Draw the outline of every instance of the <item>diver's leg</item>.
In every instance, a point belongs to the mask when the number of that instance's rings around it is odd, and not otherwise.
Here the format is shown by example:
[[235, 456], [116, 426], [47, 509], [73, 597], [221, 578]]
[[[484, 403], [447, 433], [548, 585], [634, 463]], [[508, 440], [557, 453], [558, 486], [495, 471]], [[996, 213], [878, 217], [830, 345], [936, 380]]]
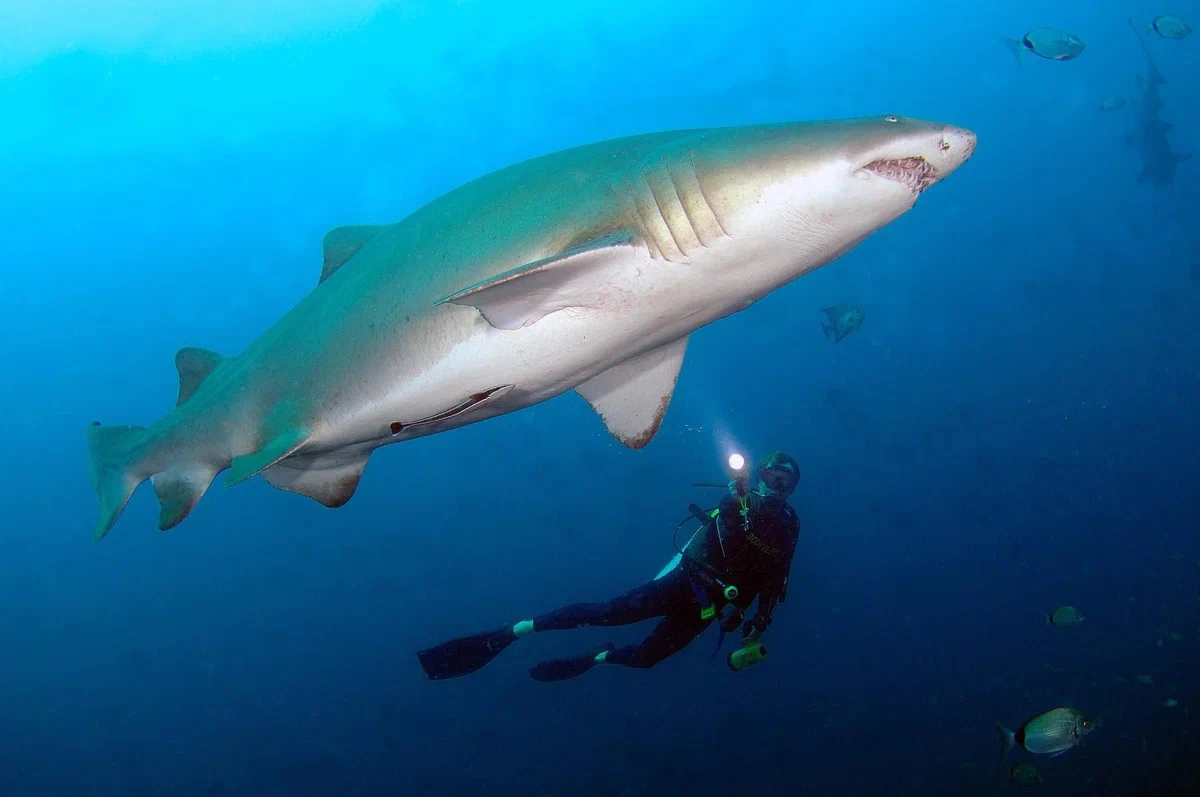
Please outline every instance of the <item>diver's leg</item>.
[[624, 647], [598, 654], [596, 658], [597, 663], [615, 664], [632, 668], [647, 669], [681, 650], [693, 641], [710, 624], [712, 620], [702, 620], [690, 612], [680, 612], [666, 616], [642, 643], [638, 645]]
[[564, 630], [588, 626], [622, 626], [666, 615], [677, 601], [682, 576], [674, 573], [638, 586], [617, 597], [605, 602], [575, 603], [517, 624], [513, 631], [520, 636], [534, 632]]
[[657, 593], [656, 609], [666, 609], [650, 616], [667, 615], [641, 645], [617, 649], [610, 643], [576, 656], [542, 662], [530, 669], [531, 677], [539, 681], [559, 681], [577, 677], [598, 664], [610, 663], [639, 668], [648, 668], [680, 650], [693, 641], [712, 621], [701, 619], [699, 604], [690, 592], [690, 587], [685, 580], [674, 585], [667, 585]]
[[665, 617], [646, 640], [639, 645], [616, 649], [609, 643], [582, 654], [565, 658], [544, 661], [529, 669], [529, 673], [534, 680], [546, 682], [560, 681], [574, 678], [588, 671], [598, 664], [607, 663], [642, 669], [647, 669], [687, 646], [711, 621], [702, 620], [689, 614], [681, 613]]

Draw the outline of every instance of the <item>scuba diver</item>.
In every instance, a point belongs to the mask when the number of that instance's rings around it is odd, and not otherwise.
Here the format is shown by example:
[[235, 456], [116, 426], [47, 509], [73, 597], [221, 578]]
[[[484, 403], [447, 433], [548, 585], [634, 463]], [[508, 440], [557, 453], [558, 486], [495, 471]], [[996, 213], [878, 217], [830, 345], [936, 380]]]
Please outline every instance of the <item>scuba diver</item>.
[[[791, 456], [776, 450], [761, 460], [752, 490], [745, 460], [739, 453], [729, 457], [730, 488], [717, 509], [704, 512], [693, 503], [691, 513], [675, 530], [694, 517], [702, 524], [687, 543], [656, 578], [606, 602], [574, 604], [488, 632], [456, 639], [416, 653], [423, 669], [432, 681], [475, 673], [516, 640], [536, 633], [592, 626], [622, 626], [657, 617], [663, 618], [642, 643], [619, 648], [610, 643], [580, 655], [538, 663], [528, 671], [535, 680], [547, 682], [575, 678], [600, 663], [648, 669], [684, 648], [717, 619], [723, 636], [742, 626], [742, 647], [728, 658], [730, 668], [737, 670], [761, 660], [767, 650], [757, 641], [771, 623], [775, 606], [786, 598], [788, 577], [799, 535], [799, 519], [787, 501], [800, 480], [799, 466]], [[759, 605], [751, 620], [745, 621], [745, 614], [757, 596]]]

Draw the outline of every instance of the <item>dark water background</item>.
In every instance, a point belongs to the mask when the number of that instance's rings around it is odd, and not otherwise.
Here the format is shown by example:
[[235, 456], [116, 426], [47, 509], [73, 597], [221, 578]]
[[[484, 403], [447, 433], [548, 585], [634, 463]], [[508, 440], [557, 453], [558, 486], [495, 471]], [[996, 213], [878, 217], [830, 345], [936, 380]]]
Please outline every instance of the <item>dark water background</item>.
[[[286, 7], [243, 17], [222, 5], [157, 24], [147, 6], [13, 18], [0, 83], [0, 185], [6, 288], [0, 295], [6, 447], [0, 533], [0, 789], [19, 795], [726, 795], [1003, 795], [1019, 791], [996, 761], [993, 721], [1015, 724], [1054, 705], [1076, 705], [1104, 723], [1080, 749], [1038, 766], [1057, 795], [1200, 795], [1197, 402], [1200, 397], [1200, 248], [1196, 160], [1166, 189], [1141, 184], [1131, 108], [1102, 113], [1104, 96], [1135, 96], [1144, 60], [1124, 20], [1170, 11], [1200, 23], [1195, 1], [1167, 10], [1132, 2], [1014, 3], [979, 11], [957, 2], [717, 3], [678, 4], [366, 3], [290, 26]], [[335, 512], [257, 481], [210, 494], [177, 531], [156, 533], [153, 494], [143, 488], [103, 544], [89, 540], [95, 514], [82, 433], [87, 421], [149, 424], [175, 402], [174, 350], [188, 344], [236, 354], [316, 283], [320, 235], [337, 224], [394, 221], [454, 185], [518, 159], [586, 141], [655, 129], [900, 112], [970, 126], [981, 140], [973, 161], [849, 256], [696, 335], [660, 436], [642, 452], [623, 451], [577, 396], [376, 454], [352, 503]], [[524, 672], [534, 661], [649, 630], [582, 631], [525, 641], [471, 679], [428, 683], [412, 651], [576, 600], [605, 598], [653, 575], [670, 555], [669, 533], [691, 502], [713, 499], [690, 482], [719, 478], [724, 440], [756, 453], [783, 447], [800, 460], [803, 534], [788, 602], [777, 611], [767, 663], [735, 675], [711, 657], [715, 631], [649, 673], [604, 668], [569, 684], [537, 685]], [[1198, 38], [1151, 41], [1176, 151], [1197, 152]], [[1089, 43], [1075, 62], [1014, 61], [999, 39], [1038, 25], [1065, 26]], [[821, 335], [819, 308], [845, 301], [867, 309], [865, 327], [835, 347]], [[1078, 629], [1045, 629], [1041, 614], [1069, 602], [1088, 617]]]

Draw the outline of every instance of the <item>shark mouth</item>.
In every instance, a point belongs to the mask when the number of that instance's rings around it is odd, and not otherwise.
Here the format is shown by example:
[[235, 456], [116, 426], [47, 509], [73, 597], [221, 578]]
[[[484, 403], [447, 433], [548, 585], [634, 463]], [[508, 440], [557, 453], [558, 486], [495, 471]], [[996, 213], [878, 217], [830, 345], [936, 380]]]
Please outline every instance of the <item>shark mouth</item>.
[[887, 179], [906, 185], [915, 193], [919, 194], [940, 179], [936, 169], [921, 157], [909, 157], [895, 160], [881, 160], [873, 162], [864, 167], [865, 170], [879, 175]]

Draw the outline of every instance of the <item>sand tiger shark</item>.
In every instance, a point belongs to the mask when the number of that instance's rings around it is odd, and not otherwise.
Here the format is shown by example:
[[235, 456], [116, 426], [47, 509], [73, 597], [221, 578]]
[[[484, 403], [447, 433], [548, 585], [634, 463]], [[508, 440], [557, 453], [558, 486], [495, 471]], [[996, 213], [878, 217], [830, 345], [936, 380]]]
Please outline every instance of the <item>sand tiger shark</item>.
[[1127, 144], [1135, 144], [1139, 147], [1142, 158], [1142, 167], [1136, 182], [1148, 181], [1157, 188], [1164, 188], [1174, 182], [1178, 164], [1189, 159], [1192, 155], [1178, 153], [1173, 150], [1168, 135], [1174, 125], [1161, 118], [1161, 112], [1164, 107], [1160, 92], [1161, 87], [1167, 85], [1167, 80], [1157, 68], [1144, 37], [1133, 20], [1127, 20], [1137, 39], [1147, 61], [1147, 76], [1137, 78], [1142, 94], [1134, 104], [1137, 131], [1126, 138]]
[[567, 149], [509, 166], [454, 189], [392, 225], [335, 227], [323, 238], [323, 266], [317, 286], [240, 355], [227, 357], [199, 348], [183, 348], [175, 356], [179, 385], [177, 406], [150, 427], [91, 425], [88, 430], [91, 478], [101, 503], [96, 539], [108, 533], [137, 487], [149, 478], [160, 504], [159, 528], [172, 528], [188, 516], [221, 470], [230, 486], [260, 474], [269, 484], [337, 508], [352, 498], [371, 453], [380, 446], [461, 427], [537, 404], [573, 389], [592, 406], [612, 434], [629, 448], [642, 448], [656, 434], [671, 399], [691, 332], [751, 305], [772, 291], [836, 259], [914, 206], [921, 192], [959, 168], [975, 150], [976, 136], [961, 127], [889, 115], [869, 118], [686, 130], [636, 135]]

